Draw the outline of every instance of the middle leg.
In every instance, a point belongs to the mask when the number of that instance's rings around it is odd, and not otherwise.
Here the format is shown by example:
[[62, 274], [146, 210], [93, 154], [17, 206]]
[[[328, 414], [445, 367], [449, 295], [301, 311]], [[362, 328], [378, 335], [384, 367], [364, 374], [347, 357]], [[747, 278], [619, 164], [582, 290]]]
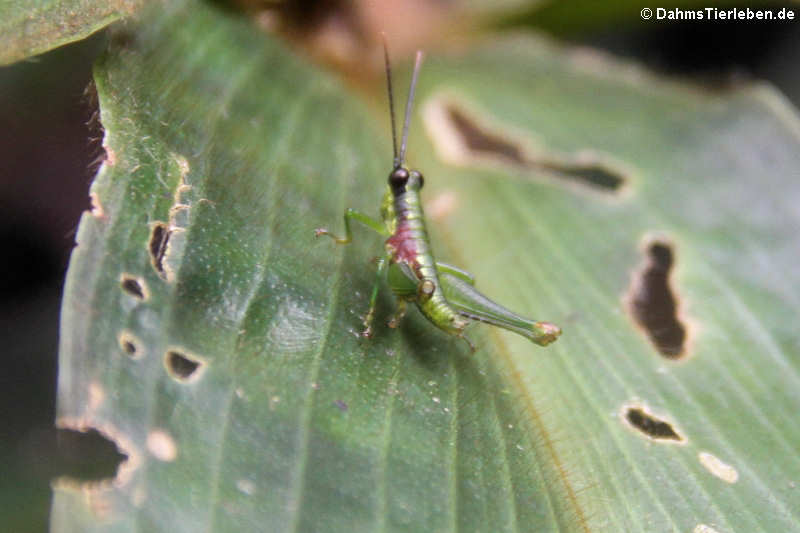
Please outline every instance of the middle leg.
[[397, 309], [394, 315], [390, 319], [387, 324], [391, 329], [397, 328], [404, 317], [406, 313], [407, 307], [407, 303], [405, 299], [401, 298], [396, 298], [397, 304]]

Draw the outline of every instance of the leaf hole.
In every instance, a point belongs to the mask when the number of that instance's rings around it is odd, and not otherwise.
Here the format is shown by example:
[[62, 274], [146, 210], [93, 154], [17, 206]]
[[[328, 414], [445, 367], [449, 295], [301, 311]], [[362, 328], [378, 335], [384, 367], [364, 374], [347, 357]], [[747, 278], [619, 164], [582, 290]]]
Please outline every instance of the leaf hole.
[[86, 417], [75, 418], [69, 417], [61, 417], [56, 420], [55, 456], [57, 460], [57, 472], [51, 477], [56, 477], [55, 484], [58, 488], [87, 491], [91, 493], [104, 491], [111, 486], [121, 487], [127, 484], [133, 473], [140, 466], [140, 457], [136, 449], [127, 437], [110, 425], [98, 422]]
[[174, 350], [168, 350], [165, 355], [165, 365], [167, 370], [171, 377], [177, 381], [184, 383], [197, 380], [202, 372], [205, 365], [204, 361], [198, 357], [182, 351]]
[[121, 288], [128, 294], [135, 298], [143, 301], [149, 299], [149, 293], [143, 279], [126, 273], [121, 274], [120, 282]]
[[672, 441], [682, 443], [686, 441], [675, 429], [672, 424], [665, 420], [652, 414], [648, 409], [642, 406], [629, 406], [624, 409], [624, 418], [631, 427], [639, 431], [652, 440], [661, 441]]
[[654, 346], [661, 355], [669, 359], [680, 359], [686, 355], [687, 329], [679, 319], [678, 312], [679, 307], [677, 298], [671, 287], [670, 277], [675, 261], [672, 244], [664, 239], [650, 240], [646, 247], [646, 257], [643, 265], [633, 276], [629, 293], [629, 309], [636, 323], [643, 329]]
[[132, 358], [137, 359], [143, 355], [143, 348], [140, 340], [128, 330], [123, 330], [118, 336], [119, 345], [124, 353]]
[[626, 172], [602, 158], [590, 152], [567, 154], [533, 149], [528, 141], [521, 134], [508, 131], [481, 122], [474, 113], [468, 113], [462, 105], [448, 100], [438, 99], [442, 101], [429, 105], [426, 121], [441, 152], [449, 153], [448, 159], [463, 163], [487, 161], [498, 161], [525, 171], [543, 172], [559, 181], [613, 194], [619, 193], [626, 183]]
[[84, 483], [111, 482], [116, 476], [120, 465], [128, 459], [128, 455], [121, 451], [113, 440], [96, 429], [88, 428], [84, 430], [72, 429], [58, 429], [56, 433], [56, 453], [57, 459], [56, 476], [68, 478], [71, 482]]
[[156, 271], [163, 279], [168, 278], [164, 269], [164, 258], [171, 233], [167, 225], [162, 222], [158, 222], [152, 225], [151, 235], [149, 243], [149, 250], [151, 259], [151, 263]]
[[521, 147], [482, 128], [459, 109], [452, 105], [447, 105], [446, 110], [447, 116], [461, 137], [467, 148], [473, 152], [498, 157], [516, 165], [523, 166], [527, 165], [527, 160]]
[[568, 180], [572, 180], [578, 183], [595, 187], [612, 192], [616, 192], [623, 186], [624, 182], [622, 176], [607, 168], [602, 163], [576, 163], [552, 161], [543, 161], [538, 162], [542, 168], [551, 171], [556, 175]]

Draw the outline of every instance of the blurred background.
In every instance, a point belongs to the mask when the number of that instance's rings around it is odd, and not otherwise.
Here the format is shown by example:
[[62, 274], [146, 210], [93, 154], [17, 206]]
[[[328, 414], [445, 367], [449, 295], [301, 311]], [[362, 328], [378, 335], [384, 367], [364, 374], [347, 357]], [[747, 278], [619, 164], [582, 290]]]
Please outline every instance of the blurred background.
[[[97, 104], [91, 92], [91, 65], [104, 49], [106, 38], [103, 33], [0, 70], [0, 278], [0, 402], [3, 423], [0, 427], [0, 511], [4, 530], [18, 532], [47, 531], [51, 480], [62, 475], [91, 480], [113, 477], [120, 458], [113, 445], [95, 433], [85, 434], [54, 429], [59, 311], [63, 281], [81, 212], [89, 207], [88, 188], [102, 158], [101, 128], [97, 120]], [[599, 49], [639, 63], [653, 71], [720, 92], [752, 80], [766, 80], [779, 88], [796, 107], [800, 107], [800, 22], [694, 21], [672, 22], [641, 19], [640, 11], [646, 5], [628, 2], [605, 3], [580, 0], [573, 2], [541, 2], [490, 22], [489, 27], [501, 32], [527, 30], [545, 33], [562, 42]], [[401, 8], [394, 2], [297, 1], [276, 3], [239, 0], [221, 3], [224, 8], [253, 18], [255, 24], [274, 28], [276, 22], [287, 36], [340, 73], [347, 62], [363, 56], [359, 48], [374, 45], [387, 11], [397, 10], [389, 39], [415, 46], [444, 32], [468, 34], [470, 25], [449, 16], [458, 8], [456, 0], [415, 0]], [[774, 9], [792, 7], [799, 18], [800, 5], [788, 3], [758, 5]], [[686, 1], [665, 7], [706, 7]]]

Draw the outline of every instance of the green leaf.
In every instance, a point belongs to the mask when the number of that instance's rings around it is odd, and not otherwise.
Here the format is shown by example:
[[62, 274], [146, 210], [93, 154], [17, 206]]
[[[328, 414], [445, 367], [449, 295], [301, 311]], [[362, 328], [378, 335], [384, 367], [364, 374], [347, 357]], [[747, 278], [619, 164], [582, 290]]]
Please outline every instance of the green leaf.
[[[349, 89], [243, 21], [199, 3], [146, 17], [125, 39], [117, 39], [95, 72], [108, 156], [91, 190], [96, 204], [78, 229], [62, 312], [58, 423], [71, 427], [94, 426], [113, 438], [128, 456], [115, 480], [98, 488], [56, 484], [51, 520], [53, 531], [788, 531], [800, 520], [800, 427], [789, 422], [800, 407], [797, 266], [800, 135], [796, 113], [771, 88], [714, 95], [654, 78], [630, 65], [562, 49], [526, 36], [490, 40], [450, 56], [430, 56], [422, 75], [409, 159], [427, 175], [424, 193], [437, 258], [473, 270], [479, 289], [516, 311], [553, 321], [565, 329], [558, 342], [546, 349], [480, 324], [471, 334], [480, 347], [474, 355], [413, 311], [398, 330], [379, 327], [372, 340], [357, 339], [382, 239], [359, 226], [353, 245], [337, 246], [313, 238], [314, 227], [340, 228], [345, 206], [376, 213], [390, 164], [387, 119], [371, 115]], [[669, 287], [688, 335], [684, 357], [662, 357], [627, 311], [630, 279], [639, 280], [629, 300], [639, 310]], [[656, 243], [646, 286], [636, 272]], [[393, 310], [387, 287], [383, 287], [379, 318]], [[649, 439], [626, 420], [667, 438]], [[665, 249], [674, 261], [667, 278], [663, 266]], [[640, 312], [647, 323], [669, 313]], [[618, 191], [597, 186], [621, 178]]]
[[100, 2], [91, 0], [37, 0], [33, 1], [3, 0], [0, 4], [0, 65], [6, 65], [47, 51], [68, 43], [80, 40], [103, 28], [109, 24], [133, 12], [138, 2], [134, 0], [112, 0]]

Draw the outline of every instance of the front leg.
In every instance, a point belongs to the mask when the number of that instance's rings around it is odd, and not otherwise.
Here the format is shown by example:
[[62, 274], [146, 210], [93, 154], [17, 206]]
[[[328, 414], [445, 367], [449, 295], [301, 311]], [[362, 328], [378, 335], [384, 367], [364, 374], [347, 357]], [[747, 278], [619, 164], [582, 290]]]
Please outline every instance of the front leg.
[[351, 219], [359, 222], [380, 234], [387, 237], [390, 235], [384, 224], [367, 215], [361, 213], [349, 207], [344, 213], [345, 237], [338, 237], [333, 234], [326, 228], [319, 228], [315, 230], [315, 236], [318, 237], [322, 235], [326, 235], [332, 238], [338, 244], [346, 244], [352, 242], [352, 233], [350, 223]]

